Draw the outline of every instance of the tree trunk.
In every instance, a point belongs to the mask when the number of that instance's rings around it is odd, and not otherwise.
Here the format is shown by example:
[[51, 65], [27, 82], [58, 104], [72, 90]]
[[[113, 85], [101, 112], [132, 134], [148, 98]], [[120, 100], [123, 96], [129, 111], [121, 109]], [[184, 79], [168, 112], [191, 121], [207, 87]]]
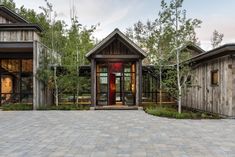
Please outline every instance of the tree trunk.
[[56, 74], [57, 72], [57, 68], [58, 67], [54, 66], [54, 75], [55, 89], [55, 97], [56, 101], [56, 105], [57, 107], [59, 103], [58, 98], [58, 91], [57, 78]]
[[178, 93], [178, 112], [181, 113], [181, 93], [182, 95], [180, 80], [180, 74], [179, 59], [179, 51], [177, 48], [177, 79]]
[[[179, 21], [178, 16], [178, 9], [177, 7], [179, 6], [175, 6], [175, 19], [176, 25], [175, 23], [176, 28], [175, 26], [176, 30], [175, 29], [176, 33], [176, 39], [175, 37], [176, 41], [175, 39], [176, 45], [176, 54], [177, 60], [176, 58], [177, 62], [177, 79], [178, 95], [178, 113], [182, 114], [181, 113], [181, 93], [182, 95], [180, 80], [181, 79], [180, 76], [180, 64], [179, 53], [180, 53], [178, 41], [178, 21], [179, 23], [178, 19]], [[176, 1], [175, 0], [175, 5], [177, 5], [176, 3], [178, 2]]]
[[160, 103], [159, 101], [161, 107], [162, 105], [162, 68], [160, 64], [159, 74], [160, 80], [160, 94], [159, 92], [160, 99]]

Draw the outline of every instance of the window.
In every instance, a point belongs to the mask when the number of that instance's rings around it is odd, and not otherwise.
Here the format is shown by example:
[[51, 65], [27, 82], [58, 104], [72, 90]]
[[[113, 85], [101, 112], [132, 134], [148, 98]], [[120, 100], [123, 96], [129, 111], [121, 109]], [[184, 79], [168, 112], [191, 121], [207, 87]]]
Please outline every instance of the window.
[[32, 71], [33, 67], [32, 63], [33, 63], [32, 59], [0, 59], [0, 105], [6, 103], [21, 103], [19, 102], [26, 103], [32, 103], [33, 93], [33, 75]]
[[211, 85], [218, 85], [219, 81], [219, 75], [218, 70], [215, 70], [211, 72]]
[[97, 82], [96, 86], [97, 88], [97, 105], [107, 105], [108, 101], [108, 65], [106, 64], [98, 64], [96, 68], [97, 68], [97, 74], [96, 72]]

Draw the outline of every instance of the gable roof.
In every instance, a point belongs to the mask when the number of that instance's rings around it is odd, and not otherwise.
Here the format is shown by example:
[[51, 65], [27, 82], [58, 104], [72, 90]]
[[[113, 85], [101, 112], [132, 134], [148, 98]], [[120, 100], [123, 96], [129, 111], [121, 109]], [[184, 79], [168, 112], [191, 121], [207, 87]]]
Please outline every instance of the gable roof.
[[196, 51], [198, 54], [204, 53], [207, 52], [200, 47], [194, 44], [190, 44], [192, 43], [188, 44], [185, 48]]
[[8, 19], [13, 23], [29, 23], [28, 21], [23, 18], [18, 14], [11, 10], [5, 6], [4, 5], [0, 5], [0, 14], [4, 17]]
[[1, 30], [29, 30], [33, 30], [41, 32], [44, 30], [37, 24], [33, 24], [29, 22], [18, 14], [11, 10], [5, 6], [4, 5], [0, 5], [0, 15], [2, 16], [11, 22], [12, 23], [1, 23], [0, 26]]
[[126, 42], [132, 47], [144, 58], [147, 56], [147, 53], [142, 49], [138, 46], [132, 41], [127, 37], [117, 28], [116, 29], [100, 42], [84, 56], [88, 57], [86, 58], [90, 58], [90, 56], [100, 49], [100, 48], [114, 37], [117, 35], [121, 36], [119, 37], [121, 38]]

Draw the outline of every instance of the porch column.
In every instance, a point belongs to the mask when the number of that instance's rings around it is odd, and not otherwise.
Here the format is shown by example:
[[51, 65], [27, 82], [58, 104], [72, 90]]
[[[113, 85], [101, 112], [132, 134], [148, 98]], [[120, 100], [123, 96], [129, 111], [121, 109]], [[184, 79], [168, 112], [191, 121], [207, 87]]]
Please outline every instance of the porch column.
[[36, 77], [37, 71], [37, 69], [39, 65], [38, 58], [39, 58], [38, 45], [38, 44], [35, 40], [33, 43], [33, 109], [36, 110], [39, 106], [39, 82]]
[[139, 104], [137, 105], [141, 105], [142, 103], [142, 59], [139, 59]]
[[139, 105], [139, 94], [140, 96], [139, 91], [139, 83], [140, 85], [139, 80], [140, 77], [139, 72], [139, 61], [136, 61], [136, 102], [135, 102], [138, 107]]
[[96, 61], [93, 59], [91, 59], [91, 104], [94, 108], [96, 105]]

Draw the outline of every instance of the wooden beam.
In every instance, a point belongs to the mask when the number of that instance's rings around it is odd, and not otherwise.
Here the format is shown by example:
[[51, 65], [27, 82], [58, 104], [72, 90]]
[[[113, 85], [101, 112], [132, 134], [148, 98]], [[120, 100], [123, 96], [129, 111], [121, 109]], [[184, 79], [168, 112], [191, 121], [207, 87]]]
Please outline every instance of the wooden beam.
[[138, 55], [95, 55], [94, 58], [99, 59], [138, 59], [141, 57]]

